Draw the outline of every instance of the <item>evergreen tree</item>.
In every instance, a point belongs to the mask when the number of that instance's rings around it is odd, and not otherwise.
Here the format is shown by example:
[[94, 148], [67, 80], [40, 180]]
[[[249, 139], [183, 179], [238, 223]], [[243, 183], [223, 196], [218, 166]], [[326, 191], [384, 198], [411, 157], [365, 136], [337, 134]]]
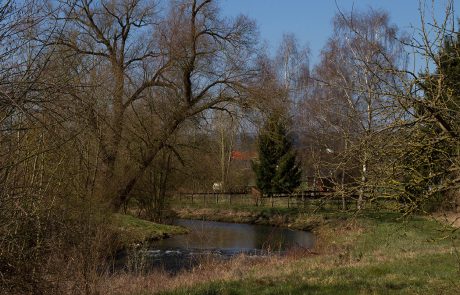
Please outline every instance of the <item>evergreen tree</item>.
[[452, 173], [456, 160], [458, 165], [459, 136], [460, 94], [460, 41], [457, 33], [445, 38], [444, 46], [439, 51], [436, 72], [424, 75], [424, 81], [420, 85], [426, 97], [416, 107], [416, 115], [424, 119], [414, 135], [417, 148], [410, 150], [406, 156], [407, 171], [405, 192], [402, 197], [404, 203], [409, 204], [415, 209], [434, 210], [446, 201], [446, 193], [450, 188], [451, 179], [456, 178]]
[[256, 175], [256, 183], [259, 189], [265, 194], [270, 195], [274, 193], [290, 193], [300, 185], [301, 175], [301, 170], [297, 162], [295, 153], [292, 148], [292, 141], [287, 133], [286, 124], [280, 117], [273, 115], [264, 126], [264, 130], [260, 133], [258, 141], [258, 150], [259, 158], [257, 162], [253, 162], [253, 169]]

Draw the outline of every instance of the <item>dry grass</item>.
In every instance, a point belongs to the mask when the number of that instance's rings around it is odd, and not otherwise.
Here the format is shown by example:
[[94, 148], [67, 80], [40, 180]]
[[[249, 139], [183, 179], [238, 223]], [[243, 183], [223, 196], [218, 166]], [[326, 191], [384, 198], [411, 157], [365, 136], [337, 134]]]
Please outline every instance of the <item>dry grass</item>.
[[445, 212], [447, 213], [442, 213], [434, 214], [432, 217], [441, 222], [450, 226], [460, 228], [460, 213], [458, 212]]
[[311, 230], [323, 225], [325, 222], [322, 214], [317, 214], [301, 213], [297, 208], [274, 208], [252, 207], [236, 208], [238, 207], [231, 207], [227, 208], [176, 208], [175, 211], [180, 218], [191, 219], [219, 221], [225, 222], [242, 223], [257, 224], [284, 227], [301, 230]]
[[342, 218], [332, 219], [316, 230], [317, 238], [315, 249], [310, 251], [299, 249], [292, 250], [284, 256], [274, 256], [262, 258], [247, 257], [242, 255], [228, 261], [206, 260], [193, 270], [183, 272], [175, 276], [160, 272], [142, 275], [120, 274], [108, 277], [99, 285], [102, 294], [135, 295], [146, 295], [160, 293], [175, 294], [304, 294], [308, 289], [315, 294], [335, 294], [347, 291], [343, 294], [385, 294], [389, 292], [417, 294], [457, 294], [458, 284], [453, 283], [458, 274], [451, 243], [444, 239], [430, 240], [438, 235], [445, 236], [439, 230], [439, 224], [425, 218], [416, 218], [404, 224], [392, 215], [380, 215], [346, 219]]
[[191, 287], [197, 284], [213, 281], [220, 281], [222, 282], [242, 279], [250, 274], [256, 266], [259, 268], [272, 269], [282, 264], [287, 264], [287, 261], [293, 259], [292, 257], [277, 257], [275, 256], [263, 258], [257, 257], [249, 257], [244, 255], [240, 255], [230, 260], [224, 261], [213, 259], [206, 260], [190, 271], [184, 271], [174, 276], [166, 273], [158, 271], [143, 275], [123, 274], [117, 274], [109, 277], [103, 282], [99, 288], [105, 294], [125, 295], [132, 294], [153, 294], [179, 288]]
[[[348, 245], [327, 244], [331, 237], [336, 236], [337, 231], [330, 227], [319, 228], [315, 249], [293, 248], [283, 256], [258, 257], [241, 255], [226, 261], [210, 258], [204, 260], [196, 267], [191, 270], [182, 272], [176, 275], [171, 275], [165, 272], [157, 271], [142, 275], [124, 273], [108, 276], [102, 282], [98, 289], [103, 290], [101, 294], [127, 295], [140, 294], [154, 294], [179, 289], [189, 288], [194, 286], [211, 282], [227, 282], [244, 280], [250, 278], [263, 281], [285, 276], [289, 276], [298, 271], [299, 265], [304, 265], [307, 260], [310, 269], [330, 269], [336, 266], [332, 264], [325, 265], [324, 260], [348, 250]], [[343, 221], [340, 228], [341, 235], [345, 233], [349, 234], [354, 231], [358, 234], [362, 229], [353, 221]], [[323, 259], [310, 259], [321, 256]]]

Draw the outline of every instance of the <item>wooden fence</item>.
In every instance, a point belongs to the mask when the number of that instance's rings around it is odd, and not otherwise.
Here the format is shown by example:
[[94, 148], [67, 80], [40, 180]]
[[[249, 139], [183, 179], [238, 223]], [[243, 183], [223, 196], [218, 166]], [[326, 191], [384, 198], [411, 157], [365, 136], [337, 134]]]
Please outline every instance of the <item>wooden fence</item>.
[[[304, 207], [312, 205], [317, 206], [333, 205], [339, 208], [342, 206], [342, 198], [332, 191], [305, 191], [288, 194], [274, 194], [271, 196], [264, 196], [238, 192], [217, 193], [211, 192], [178, 193], [173, 197], [172, 202], [176, 205], [182, 206], [195, 205], [207, 206], [232, 205], [252, 205], [270, 207], [285, 207], [289, 208]], [[357, 196], [348, 196], [345, 201], [348, 205], [356, 200]]]

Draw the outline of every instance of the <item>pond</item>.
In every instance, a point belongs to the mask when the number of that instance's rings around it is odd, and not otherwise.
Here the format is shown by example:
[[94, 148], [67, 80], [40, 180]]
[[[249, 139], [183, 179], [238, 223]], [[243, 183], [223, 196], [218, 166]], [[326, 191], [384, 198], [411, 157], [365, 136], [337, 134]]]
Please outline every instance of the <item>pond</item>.
[[183, 269], [189, 269], [196, 265], [204, 258], [228, 259], [234, 256], [243, 253], [250, 256], [283, 255], [287, 250], [295, 247], [308, 248], [312, 248], [314, 243], [314, 238], [313, 233], [309, 232], [269, 226], [208, 221], [178, 219], [174, 224], [186, 227], [190, 229], [190, 233], [185, 235], [180, 235], [151, 243], [147, 248], [141, 251], [144, 265], [151, 269], [161, 268], [170, 273], [175, 273]]

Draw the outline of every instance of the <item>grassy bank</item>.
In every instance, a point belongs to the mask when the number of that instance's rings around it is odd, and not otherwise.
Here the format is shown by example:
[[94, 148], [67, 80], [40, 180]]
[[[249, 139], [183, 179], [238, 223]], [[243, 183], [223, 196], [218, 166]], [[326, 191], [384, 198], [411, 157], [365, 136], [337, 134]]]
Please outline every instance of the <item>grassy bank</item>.
[[236, 223], [242, 223], [266, 225], [284, 227], [301, 230], [308, 230], [313, 231], [321, 226], [348, 218], [350, 215], [335, 211], [323, 211], [314, 213], [305, 211], [297, 208], [273, 208], [250, 206], [232, 206], [234, 207], [220, 208], [176, 208], [175, 211], [179, 218], [218, 221]]
[[257, 260], [242, 256], [227, 262], [204, 262], [198, 269], [172, 277], [159, 273], [142, 276], [125, 276], [113, 278], [107, 282], [107, 294], [295, 294], [457, 294], [460, 289], [460, 259], [458, 255], [459, 237], [458, 231], [426, 217], [414, 217], [406, 220], [398, 213], [367, 213], [358, 215], [336, 214], [331, 213], [321, 217], [327, 222], [317, 228], [318, 243], [312, 253], [291, 253], [284, 257], [273, 257]]
[[119, 214], [113, 214], [113, 222], [116, 232], [118, 232], [121, 238], [121, 242], [123, 246], [128, 246], [137, 243], [141, 243], [147, 241], [151, 241], [169, 237], [173, 235], [184, 234], [188, 232], [188, 229], [178, 226], [160, 224], [137, 218], [131, 215]]
[[318, 231], [320, 242], [316, 250], [320, 255], [294, 259], [287, 258], [272, 262], [271, 268], [264, 264], [255, 266], [242, 276], [224, 280], [217, 280], [187, 288], [180, 288], [164, 294], [373, 294], [401, 293], [422, 294], [457, 294], [460, 289], [460, 260], [458, 254], [459, 235], [455, 230], [423, 217], [417, 217], [403, 220], [399, 214], [374, 214], [370, 213], [346, 220], [336, 220]]

